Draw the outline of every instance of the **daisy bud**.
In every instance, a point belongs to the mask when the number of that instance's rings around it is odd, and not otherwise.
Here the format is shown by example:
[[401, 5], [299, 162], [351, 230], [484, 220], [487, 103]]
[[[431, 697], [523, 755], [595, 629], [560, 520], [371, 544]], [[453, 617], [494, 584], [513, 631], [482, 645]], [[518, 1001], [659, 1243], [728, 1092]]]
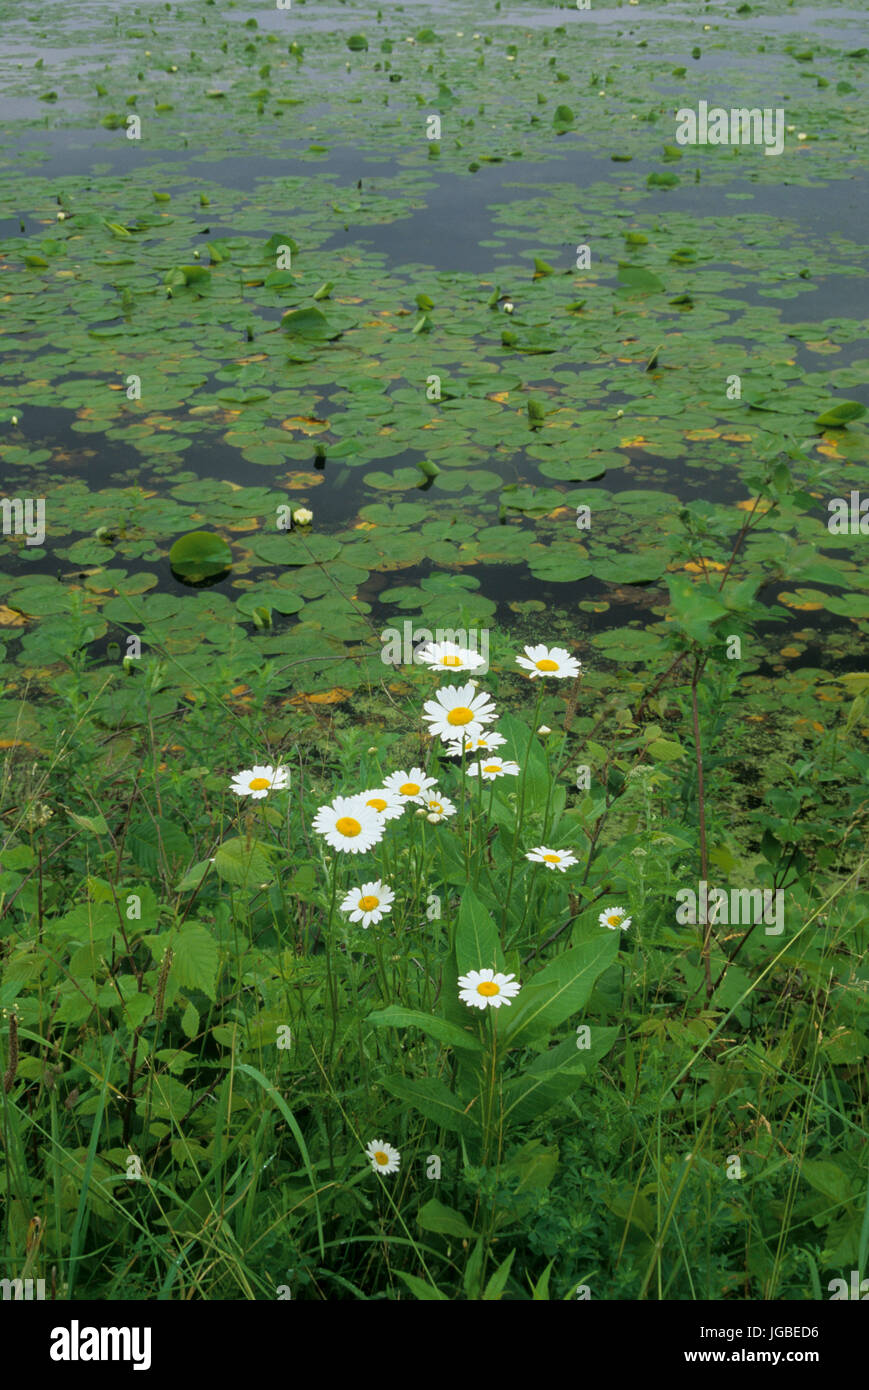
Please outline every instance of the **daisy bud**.
[[548, 735], [551, 731], [550, 726], [542, 725], [538, 728], [537, 732], [542, 735]]
[[[432, 812], [426, 815], [427, 820], [432, 823], [436, 823], [441, 819], [438, 815]], [[421, 811], [417, 814], [426, 814]]]
[[429, 819], [429, 813], [423, 808], [418, 808], [416, 812], [416, 816], [424, 816]]

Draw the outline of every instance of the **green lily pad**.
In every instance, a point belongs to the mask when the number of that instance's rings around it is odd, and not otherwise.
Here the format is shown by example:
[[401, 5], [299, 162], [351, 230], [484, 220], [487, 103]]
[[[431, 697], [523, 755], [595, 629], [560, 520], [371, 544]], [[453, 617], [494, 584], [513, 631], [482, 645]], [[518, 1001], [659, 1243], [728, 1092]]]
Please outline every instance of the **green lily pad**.
[[215, 576], [230, 568], [232, 564], [232, 550], [221, 536], [211, 532], [197, 531], [181, 537], [173, 543], [169, 553], [170, 564], [173, 570], [191, 583]]

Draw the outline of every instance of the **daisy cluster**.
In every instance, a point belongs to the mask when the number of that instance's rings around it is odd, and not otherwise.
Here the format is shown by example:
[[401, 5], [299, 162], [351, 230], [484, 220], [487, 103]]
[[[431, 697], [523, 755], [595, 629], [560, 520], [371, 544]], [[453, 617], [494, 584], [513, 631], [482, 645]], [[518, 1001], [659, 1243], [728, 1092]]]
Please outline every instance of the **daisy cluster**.
[[[389, 822], [401, 818], [409, 805], [435, 824], [456, 814], [456, 805], [439, 791], [436, 780], [419, 767], [391, 772], [380, 786], [351, 795], [340, 795], [316, 811], [311, 827], [336, 851], [353, 854], [364, 853], [380, 843]], [[506, 744], [506, 738], [491, 726], [498, 716], [492, 698], [472, 679], [463, 684], [440, 687], [424, 704], [422, 717], [432, 738], [439, 738], [447, 756], [461, 757], [464, 772], [482, 782], [518, 776], [520, 763], [493, 751]], [[472, 1009], [508, 1007], [522, 988], [514, 976], [484, 966], [458, 977], [459, 999]], [[393, 890], [379, 878], [353, 887], [340, 902], [340, 911], [364, 928], [379, 923], [395, 902]], [[526, 646], [515, 662], [534, 680], [539, 678], [574, 679], [580, 675], [580, 663], [564, 647]], [[417, 659], [439, 673], [457, 674], [476, 670], [485, 661], [479, 654], [449, 642], [427, 644], [417, 651]], [[290, 783], [287, 770], [270, 766], [257, 766], [236, 775], [230, 787], [237, 794], [260, 798], [275, 790], [285, 790]], [[579, 862], [571, 851], [538, 846], [525, 853], [529, 862], [563, 874]], [[368, 1143], [366, 1153], [374, 1172], [383, 1175], [398, 1172], [401, 1154], [379, 1138]], [[601, 913], [599, 924], [612, 930], [626, 930], [632, 923], [623, 908], [617, 907]], [[469, 755], [479, 758], [466, 766], [463, 759]], [[538, 732], [547, 735], [551, 730], [542, 725]]]

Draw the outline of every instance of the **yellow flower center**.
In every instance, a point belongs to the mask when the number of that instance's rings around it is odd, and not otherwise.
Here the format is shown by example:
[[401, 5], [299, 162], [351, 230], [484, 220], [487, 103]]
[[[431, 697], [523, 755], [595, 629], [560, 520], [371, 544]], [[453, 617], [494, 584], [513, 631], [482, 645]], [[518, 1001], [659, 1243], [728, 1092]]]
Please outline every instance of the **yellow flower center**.
[[358, 836], [361, 832], [362, 827], [359, 821], [350, 816], [344, 816], [337, 819], [335, 827], [338, 833], [345, 837], [352, 838]]
[[472, 710], [463, 706], [457, 706], [450, 710], [447, 716], [447, 723], [454, 726], [462, 726], [472, 722], [474, 715]]
[[561, 855], [556, 854], [545, 854], [543, 857], [544, 862], [556, 864], [560, 862]]
[[500, 771], [500, 765], [491, 763], [483, 766], [483, 771], [487, 773], [496, 773]]
[[434, 801], [429, 801], [429, 808], [431, 812], [439, 814], [442, 813], [443, 808], [441, 804]]
[[609, 914], [608, 921], [611, 926], [617, 926], [621, 920], [620, 914]]
[[558, 663], [548, 658], [544, 658], [536, 662], [536, 668], [541, 671], [548, 672], [554, 671], [558, 669]]
[[375, 1161], [382, 1166], [389, 1164], [389, 1156], [382, 1150], [374, 1152]]
[[260, 790], [269, 788], [271, 784], [269, 779], [264, 777], [255, 777], [249, 782], [249, 790]]
[[358, 902], [358, 908], [364, 912], [368, 912], [376, 909], [379, 905], [379, 898], [373, 895], [362, 895]]
[[461, 666], [462, 662], [461, 658], [459, 656], [452, 654], [447, 654], [441, 657], [441, 662], [442, 666], [455, 667]]
[[404, 796], [415, 796], [419, 794], [420, 790], [420, 784], [412, 782], [408, 782], [401, 785], [399, 789], [399, 793]]
[[378, 797], [375, 797], [368, 800], [366, 804], [379, 812], [381, 812], [385, 810], [388, 804], [386, 800]]
[[494, 981], [481, 981], [477, 987], [477, 991], [481, 996], [490, 997], [500, 993], [500, 986]]

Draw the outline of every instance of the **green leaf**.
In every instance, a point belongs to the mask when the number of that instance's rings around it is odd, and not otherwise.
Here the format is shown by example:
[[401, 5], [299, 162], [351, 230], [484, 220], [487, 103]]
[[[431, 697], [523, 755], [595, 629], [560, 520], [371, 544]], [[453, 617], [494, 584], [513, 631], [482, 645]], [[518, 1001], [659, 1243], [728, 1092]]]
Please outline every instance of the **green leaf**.
[[417, 1299], [421, 1301], [449, 1301], [448, 1296], [422, 1278], [404, 1271], [396, 1269], [394, 1273], [401, 1278]]
[[182, 536], [173, 543], [169, 553], [169, 559], [172, 569], [189, 581], [197, 582], [221, 573], [232, 566], [232, 551], [227, 542], [214, 532], [196, 531]]
[[202, 288], [211, 285], [211, 272], [209, 268], [198, 264], [176, 266], [168, 271], [163, 282], [170, 287], [198, 285]]
[[843, 427], [851, 421], [862, 418], [866, 414], [867, 408], [863, 403], [852, 401], [844, 401], [836, 404], [817, 417], [813, 423], [823, 427]]
[[189, 923], [173, 935], [172, 945], [173, 955], [171, 974], [183, 989], [198, 989], [205, 993], [212, 1001], [216, 1000], [216, 979], [219, 962], [219, 947], [206, 927], [197, 923]]
[[366, 1021], [377, 1027], [415, 1027], [446, 1046], [477, 1052], [482, 1052], [482, 1045], [477, 1037], [461, 1028], [441, 1018], [421, 1012], [397, 1006], [389, 1006], [369, 1014]]
[[151, 995], [144, 992], [140, 993], [136, 992], [126, 1002], [124, 1006], [124, 1017], [128, 1026], [134, 1029], [140, 1027], [153, 1011], [155, 1001]]
[[547, 1110], [575, 1092], [592, 1065], [606, 1055], [614, 1043], [619, 1029], [593, 1026], [591, 1030], [591, 1048], [580, 1051], [576, 1048], [576, 1038], [571, 1037], [535, 1059], [521, 1076], [514, 1078], [505, 1085], [502, 1100], [504, 1121], [523, 1124], [535, 1120]]
[[417, 1214], [417, 1223], [425, 1230], [433, 1233], [451, 1235], [463, 1239], [475, 1239], [475, 1232], [460, 1213], [432, 1198], [421, 1207]]
[[505, 1287], [516, 1252], [515, 1247], [493, 1273], [487, 1283], [482, 1295], [482, 1301], [499, 1301]]
[[93, 834], [98, 836], [107, 835], [109, 830], [107, 823], [102, 815], [98, 815], [94, 817], [80, 815], [70, 812], [70, 817], [75, 824]]
[[484, 968], [501, 969], [503, 962], [497, 927], [486, 909], [469, 886], [464, 890], [458, 916], [455, 941], [456, 958], [459, 976], [469, 971]]
[[285, 332], [304, 338], [321, 339], [329, 336], [330, 332], [329, 324], [325, 314], [320, 310], [312, 307], [288, 310], [282, 317], [281, 326]]
[[587, 1001], [595, 980], [617, 958], [618, 944], [617, 934], [601, 929], [601, 935], [595, 935], [559, 956], [535, 975], [530, 983], [524, 985], [513, 1004], [506, 1030], [507, 1045], [513, 1047], [520, 1038], [524, 1042], [530, 1038], [550, 1031], [580, 1009]]
[[387, 1091], [400, 1100], [404, 1101], [420, 1112], [425, 1117], [439, 1126], [465, 1136], [472, 1136], [478, 1129], [476, 1121], [472, 1116], [472, 1112], [466, 1113], [466, 1108], [444, 1083], [434, 1078], [423, 1078], [415, 1080], [399, 1077], [393, 1077], [382, 1082]]
[[661, 291], [665, 288], [663, 282], [649, 271], [642, 267], [623, 262], [618, 262], [618, 278], [621, 283], [632, 289], [645, 292]]
[[273, 882], [275, 874], [269, 855], [270, 846], [264, 842], [239, 838], [233, 838], [222, 843], [215, 852], [214, 866], [219, 876], [224, 880], [235, 885], [250, 888]]

